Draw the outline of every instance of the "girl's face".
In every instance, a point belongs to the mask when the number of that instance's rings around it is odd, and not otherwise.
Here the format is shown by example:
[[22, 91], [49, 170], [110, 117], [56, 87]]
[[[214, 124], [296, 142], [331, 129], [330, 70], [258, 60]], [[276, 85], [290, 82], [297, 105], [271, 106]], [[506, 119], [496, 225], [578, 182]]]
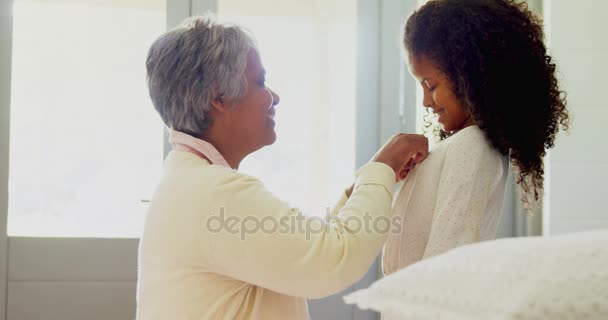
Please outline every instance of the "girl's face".
[[475, 122], [470, 113], [461, 104], [453, 92], [453, 86], [447, 75], [437, 68], [435, 62], [423, 55], [417, 57], [409, 53], [409, 69], [412, 76], [420, 82], [424, 93], [423, 106], [432, 109], [433, 113], [439, 116], [438, 121], [446, 132], [453, 132], [475, 124]]

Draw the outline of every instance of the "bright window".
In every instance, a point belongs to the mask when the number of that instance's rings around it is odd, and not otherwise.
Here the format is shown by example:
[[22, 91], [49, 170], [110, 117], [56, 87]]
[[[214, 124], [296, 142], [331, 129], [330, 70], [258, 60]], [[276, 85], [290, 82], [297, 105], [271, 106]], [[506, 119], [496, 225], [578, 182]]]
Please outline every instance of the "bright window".
[[277, 108], [276, 123], [277, 139], [276, 143], [253, 154], [244, 160], [240, 170], [258, 176], [271, 191], [309, 214], [323, 214], [326, 207], [332, 205], [353, 180], [355, 168], [356, 22], [356, 0], [303, 1], [299, 0], [262, 0], [253, 2], [248, 0], [218, 0], [218, 16], [220, 20], [237, 23], [250, 29], [256, 38], [261, 52], [262, 61], [267, 71], [268, 86], [279, 94], [281, 101]]
[[[145, 81], [145, 57], [150, 44], [166, 30], [166, 0], [98, 0], [84, 3], [76, 0], [15, 0], [14, 9], [8, 231], [10, 236], [85, 237], [137, 237], [141, 234], [147, 202], [158, 182], [163, 160], [163, 126], [149, 99]], [[246, 158], [239, 170], [259, 177], [277, 195], [309, 213], [322, 214], [352, 181], [355, 168], [355, 140], [356, 4], [354, 0], [304, 1], [291, 0], [273, 1], [219, 0], [219, 19], [244, 25], [255, 34], [268, 75], [268, 83], [281, 97], [276, 116], [277, 143]]]
[[13, 38], [8, 231], [11, 236], [92, 237], [138, 237], [141, 233], [146, 206], [145, 199], [149, 198], [158, 179], [163, 159], [163, 126], [148, 97], [145, 79], [145, 59], [147, 50], [154, 39], [166, 29], [165, 0], [100, 0], [83, 2], [74, 0], [15, 0], [13, 10], [14, 17]]

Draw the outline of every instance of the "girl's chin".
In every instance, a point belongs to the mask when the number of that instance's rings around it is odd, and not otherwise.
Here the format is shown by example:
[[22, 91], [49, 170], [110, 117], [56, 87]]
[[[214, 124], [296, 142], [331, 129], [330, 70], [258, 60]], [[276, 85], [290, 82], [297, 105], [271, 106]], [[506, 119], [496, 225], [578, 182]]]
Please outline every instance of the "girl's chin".
[[448, 132], [452, 131], [450, 126], [445, 124], [446, 123], [440, 122], [439, 123], [440, 125], [442, 130]]
[[439, 123], [443, 131], [448, 132], [452, 132], [460, 130], [461, 128], [458, 127], [451, 123], [445, 121], [445, 120], [441, 122], [439, 122]]

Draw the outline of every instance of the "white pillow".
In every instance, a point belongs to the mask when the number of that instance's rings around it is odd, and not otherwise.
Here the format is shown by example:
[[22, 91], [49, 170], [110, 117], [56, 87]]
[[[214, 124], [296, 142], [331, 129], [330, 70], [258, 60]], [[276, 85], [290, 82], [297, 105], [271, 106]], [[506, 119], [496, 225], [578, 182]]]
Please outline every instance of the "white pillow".
[[483, 242], [458, 248], [441, 255], [416, 263], [376, 282], [367, 289], [360, 290], [343, 298], [348, 304], [356, 304], [363, 309], [370, 309], [383, 313], [384, 319], [468, 319], [519, 319], [608, 319], [608, 230], [549, 237], [514, 238]]

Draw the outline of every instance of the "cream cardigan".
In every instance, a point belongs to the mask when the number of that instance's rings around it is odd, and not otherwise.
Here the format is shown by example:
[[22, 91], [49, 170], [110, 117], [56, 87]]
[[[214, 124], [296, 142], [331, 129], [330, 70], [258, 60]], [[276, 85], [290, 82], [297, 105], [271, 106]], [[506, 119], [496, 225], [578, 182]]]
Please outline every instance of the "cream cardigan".
[[[166, 159], [162, 179], [151, 201], [139, 250], [137, 296], [137, 320], [176, 319], [240, 319], [259, 320], [286, 319], [309, 319], [305, 298], [319, 298], [336, 293], [348, 287], [362, 277], [377, 256], [388, 235], [387, 230], [357, 230], [356, 223], [367, 217], [371, 219], [389, 218], [391, 213], [392, 191], [395, 185], [395, 174], [391, 168], [382, 163], [369, 163], [360, 168], [356, 175], [354, 191], [348, 200], [344, 194], [333, 210], [330, 222], [302, 215], [268, 191], [259, 180], [231, 169], [214, 165], [188, 152], [172, 151]], [[300, 221], [301, 228], [293, 228], [293, 221]], [[257, 223], [260, 228], [263, 221], [264, 229], [253, 230]]]

